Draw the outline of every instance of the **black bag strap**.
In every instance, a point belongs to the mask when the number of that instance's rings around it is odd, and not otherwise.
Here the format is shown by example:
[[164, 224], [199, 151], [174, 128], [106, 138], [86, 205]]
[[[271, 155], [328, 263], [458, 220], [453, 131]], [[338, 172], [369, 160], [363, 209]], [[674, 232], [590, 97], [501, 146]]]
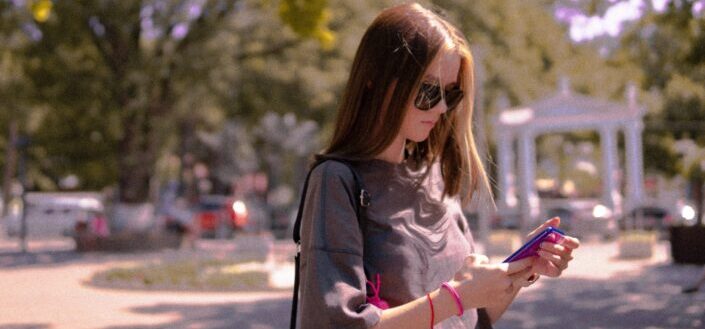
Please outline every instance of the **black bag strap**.
[[475, 329], [493, 329], [492, 323], [488, 313], [487, 312], [485, 308], [478, 308], [477, 311], [478, 317], [478, 321], [476, 324]]
[[305, 201], [305, 197], [307, 192], [310, 176], [316, 167], [326, 161], [335, 161], [343, 164], [347, 166], [353, 174], [356, 187], [356, 192], [358, 192], [358, 196], [355, 201], [357, 201], [355, 205], [358, 221], [360, 221], [361, 215], [361, 207], [365, 207], [369, 206], [370, 200], [370, 196], [365, 188], [361, 177], [349, 162], [339, 159], [323, 159], [323, 160], [316, 161], [307, 174], [301, 194], [299, 206], [293, 229], [293, 240], [296, 244], [300, 244], [300, 231], [301, 221], [303, 213], [303, 209]]
[[365, 188], [361, 177], [351, 164], [344, 160], [340, 159], [327, 158], [316, 161], [311, 167], [306, 177], [301, 194], [299, 206], [293, 229], [293, 239], [296, 244], [295, 267], [295, 276], [293, 292], [292, 306], [290, 324], [290, 329], [296, 329], [297, 310], [298, 306], [299, 278], [301, 244], [300, 229], [305, 199], [307, 193], [308, 185], [311, 174], [316, 167], [327, 160], [339, 162], [348, 167], [353, 174], [355, 183], [355, 191], [358, 196], [355, 201], [356, 216], [361, 229], [364, 229], [364, 216], [362, 216], [362, 208], [368, 207], [370, 203], [370, 196]]

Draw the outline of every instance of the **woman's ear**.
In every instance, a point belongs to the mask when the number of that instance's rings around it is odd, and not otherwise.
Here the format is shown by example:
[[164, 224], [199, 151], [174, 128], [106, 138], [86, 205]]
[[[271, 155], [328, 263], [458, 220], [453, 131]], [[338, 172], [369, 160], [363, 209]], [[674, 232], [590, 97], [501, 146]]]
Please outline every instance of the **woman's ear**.
[[372, 81], [370, 80], [368, 80], [366, 84], [367, 89], [371, 89], [372, 87]]

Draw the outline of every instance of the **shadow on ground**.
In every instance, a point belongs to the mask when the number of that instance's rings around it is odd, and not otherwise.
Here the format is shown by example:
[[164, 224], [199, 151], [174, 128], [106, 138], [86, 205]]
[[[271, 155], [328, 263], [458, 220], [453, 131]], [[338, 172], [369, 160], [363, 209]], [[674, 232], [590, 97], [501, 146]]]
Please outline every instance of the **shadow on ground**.
[[515, 302], [497, 325], [497, 329], [513, 329], [588, 328], [592, 329], [611, 328], [645, 328], [658, 329], [701, 328], [705, 327], [705, 292], [691, 295], [681, 293], [681, 287], [693, 281], [701, 267], [680, 265], [662, 265], [644, 268], [640, 273], [621, 273], [607, 280], [565, 278], [556, 280], [544, 279], [541, 286], [523, 293]]
[[[649, 267], [638, 273], [619, 273], [609, 280], [566, 278], [558, 280], [542, 279], [542, 285], [523, 293], [495, 328], [500, 329], [563, 329], [567, 328], [584, 329], [643, 328], [660, 329], [705, 328], [705, 292], [687, 295], [680, 292], [682, 286], [692, 281], [700, 270], [698, 266], [661, 265]], [[116, 326], [102, 329], [124, 329], [133, 328], [142, 329], [193, 328], [218, 329], [222, 328], [261, 329], [286, 328], [288, 324], [290, 303], [288, 297], [266, 301], [216, 304], [163, 304], [132, 309], [135, 313], [161, 315], [168, 314], [177, 316], [174, 321], [158, 325]]]
[[47, 324], [8, 324], [6, 325], [0, 325], [0, 329], [46, 329], [51, 328], [51, 326]]
[[[82, 254], [69, 250], [63, 250], [59, 251], [27, 252], [28, 253], [18, 252], [8, 252], [0, 253], [0, 268], [8, 268], [28, 266], [38, 265], [41, 266], [58, 265], [75, 261], [81, 259]], [[5, 329], [4, 327], [0, 329]]]
[[205, 252], [189, 251], [169, 249], [154, 251], [109, 252], [102, 251], [84, 252], [78, 252], [74, 250], [49, 250], [25, 252], [14, 251], [6, 252], [0, 251], [0, 268], [44, 267], [68, 265], [73, 263], [100, 264], [114, 261], [129, 260], [148, 261], [156, 259], [171, 259], [192, 257], [196, 257], [202, 254], [208, 254]]
[[190, 328], [213, 329], [276, 329], [288, 327], [289, 315], [291, 304], [288, 298], [254, 302], [214, 304], [203, 305], [199, 304], [163, 304], [147, 307], [134, 308], [130, 311], [143, 314], [161, 315], [165, 314], [176, 315], [179, 319], [159, 325], [141, 325], [111, 326], [102, 329], [185, 329]]

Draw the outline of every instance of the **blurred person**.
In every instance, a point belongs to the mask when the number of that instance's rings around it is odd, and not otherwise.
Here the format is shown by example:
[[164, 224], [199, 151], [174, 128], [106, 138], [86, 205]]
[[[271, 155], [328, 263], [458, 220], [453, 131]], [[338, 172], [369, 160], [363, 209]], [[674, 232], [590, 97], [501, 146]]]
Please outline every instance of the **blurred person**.
[[100, 238], [104, 238], [110, 236], [110, 231], [108, 221], [104, 213], [99, 211], [95, 211], [97, 212], [92, 212], [92, 215], [89, 224], [90, 229], [91, 233], [95, 235]]
[[[317, 158], [309, 174], [302, 200], [300, 233], [300, 296], [297, 316], [300, 328], [491, 328], [511, 303], [521, 288], [531, 285], [540, 275], [559, 277], [572, 259], [571, 252], [580, 245], [577, 239], [568, 236], [561, 244], [543, 243], [538, 257], [530, 257], [512, 263], [490, 264], [486, 256], [476, 254], [473, 237], [462, 211], [462, 203], [476, 197], [489, 207], [493, 205], [489, 184], [472, 136], [473, 60], [467, 41], [459, 30], [438, 14], [417, 4], [404, 4], [382, 11], [365, 33], [358, 48], [340, 107], [332, 141]], [[357, 190], [361, 184], [368, 193], [371, 201], [358, 200]], [[552, 218], [534, 231], [560, 224], [560, 219]]]
[[81, 212], [79, 217], [74, 224], [74, 237], [76, 245], [76, 249], [79, 251], [93, 251], [97, 249], [98, 243], [97, 241], [98, 237], [95, 233], [92, 224], [92, 217], [88, 218], [91, 214]]
[[690, 285], [683, 287], [682, 292], [685, 293], [694, 293], [698, 291], [699, 291], [700, 287], [705, 283], [705, 267], [704, 267], [699, 275], [697, 280], [693, 283]]
[[190, 208], [187, 199], [183, 197], [177, 197], [171, 206], [167, 208], [167, 217], [166, 226], [167, 230], [177, 233], [181, 236], [181, 248], [189, 247], [187, 248], [195, 249], [195, 242], [200, 233], [198, 225], [194, 220], [194, 213]]

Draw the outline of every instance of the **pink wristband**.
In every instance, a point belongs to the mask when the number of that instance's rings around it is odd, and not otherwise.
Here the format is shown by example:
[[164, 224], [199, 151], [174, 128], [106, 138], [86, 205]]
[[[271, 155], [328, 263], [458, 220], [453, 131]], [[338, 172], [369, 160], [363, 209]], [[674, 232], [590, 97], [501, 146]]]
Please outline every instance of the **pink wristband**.
[[446, 282], [442, 283], [441, 287], [444, 288], [451, 294], [455, 301], [459, 311], [457, 316], [462, 316], [464, 313], [464, 308], [462, 304], [462, 302], [458, 293], [451, 285]]

